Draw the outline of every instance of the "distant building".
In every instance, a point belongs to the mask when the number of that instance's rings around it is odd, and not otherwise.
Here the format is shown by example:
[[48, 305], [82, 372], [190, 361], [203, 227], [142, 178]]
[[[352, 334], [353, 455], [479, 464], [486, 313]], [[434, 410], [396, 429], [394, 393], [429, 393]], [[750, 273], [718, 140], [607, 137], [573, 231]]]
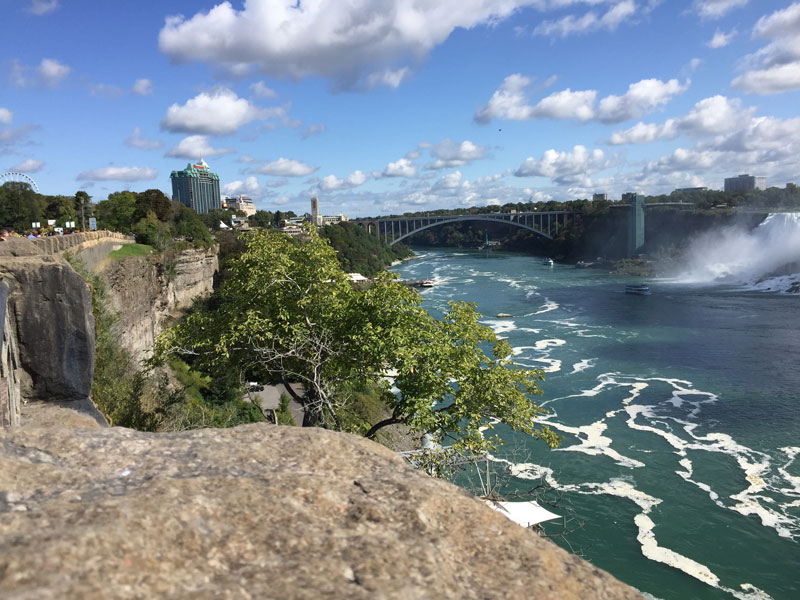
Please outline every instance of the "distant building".
[[339, 223], [348, 221], [348, 217], [342, 214], [340, 215], [324, 216], [320, 216], [319, 219], [322, 225], [326, 225]]
[[319, 213], [318, 204], [318, 199], [315, 197], [311, 197], [311, 223], [316, 226], [321, 226], [322, 224]]
[[635, 201], [637, 196], [637, 192], [630, 192], [626, 193], [623, 193], [621, 197], [621, 201], [630, 203]]
[[678, 188], [673, 191], [673, 193], [677, 192], [678, 193], [691, 193], [704, 192], [708, 191], [708, 187], [690, 187], [686, 188]]
[[204, 214], [213, 209], [221, 209], [222, 205], [220, 193], [219, 176], [215, 173], [210, 172], [210, 168], [202, 158], [198, 164], [189, 163], [184, 171], [173, 171], [170, 176], [173, 190], [173, 199], [193, 209], [199, 214]]
[[747, 191], [757, 189], [762, 190], [766, 190], [766, 177], [752, 176], [748, 174], [742, 174], [738, 176], [730, 178], [725, 178], [724, 183], [724, 191], [726, 192]]
[[608, 194], [606, 193], [594, 193], [593, 196], [592, 200], [595, 201], [607, 201], [608, 199]]
[[255, 214], [256, 210], [255, 206], [251, 198], [243, 195], [236, 197], [225, 197], [225, 203], [227, 208], [234, 211], [243, 211], [247, 217], [251, 216]]

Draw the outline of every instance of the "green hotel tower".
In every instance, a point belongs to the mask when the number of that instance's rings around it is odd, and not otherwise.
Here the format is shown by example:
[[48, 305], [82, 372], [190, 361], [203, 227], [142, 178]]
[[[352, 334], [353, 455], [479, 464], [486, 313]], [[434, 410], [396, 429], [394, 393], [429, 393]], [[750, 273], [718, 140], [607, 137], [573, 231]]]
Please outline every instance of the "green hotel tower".
[[209, 167], [202, 158], [198, 164], [189, 163], [186, 169], [181, 171], [172, 171], [170, 176], [172, 181], [173, 199], [178, 201], [193, 209], [199, 214], [204, 214], [213, 209], [222, 209], [218, 174], [210, 172]]

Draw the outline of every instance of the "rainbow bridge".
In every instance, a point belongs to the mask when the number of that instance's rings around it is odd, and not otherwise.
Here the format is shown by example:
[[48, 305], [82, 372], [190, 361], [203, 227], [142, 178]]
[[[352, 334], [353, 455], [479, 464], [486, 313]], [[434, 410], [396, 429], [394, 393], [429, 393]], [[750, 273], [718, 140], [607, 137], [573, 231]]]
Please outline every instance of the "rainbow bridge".
[[566, 227], [582, 213], [565, 211], [542, 212], [511, 212], [430, 216], [418, 216], [356, 219], [352, 221], [365, 228], [372, 234], [389, 244], [393, 245], [420, 231], [441, 225], [466, 221], [501, 222], [531, 231], [548, 239], [553, 239], [560, 229]]

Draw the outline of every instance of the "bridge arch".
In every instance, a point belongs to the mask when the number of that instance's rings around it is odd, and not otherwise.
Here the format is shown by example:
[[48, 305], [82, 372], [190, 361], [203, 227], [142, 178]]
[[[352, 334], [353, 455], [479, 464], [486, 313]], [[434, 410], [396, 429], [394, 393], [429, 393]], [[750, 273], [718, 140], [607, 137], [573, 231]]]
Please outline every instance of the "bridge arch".
[[439, 221], [421, 226], [394, 239], [389, 244], [391, 246], [419, 232], [438, 226], [457, 222], [468, 221], [499, 222], [522, 228], [535, 233], [552, 241], [552, 236], [532, 226], [510, 220], [502, 219], [498, 218], [494, 219], [483, 216], [460, 215], [457, 217]]
[[390, 245], [394, 245], [416, 233], [436, 226], [466, 221], [501, 222], [524, 229], [550, 240], [558, 233], [559, 227], [567, 227], [572, 216], [573, 223], [578, 213], [567, 211], [550, 211], [544, 212], [532, 211], [530, 212], [469, 214], [432, 216], [428, 215], [401, 217], [378, 218], [358, 220], [358, 224]]

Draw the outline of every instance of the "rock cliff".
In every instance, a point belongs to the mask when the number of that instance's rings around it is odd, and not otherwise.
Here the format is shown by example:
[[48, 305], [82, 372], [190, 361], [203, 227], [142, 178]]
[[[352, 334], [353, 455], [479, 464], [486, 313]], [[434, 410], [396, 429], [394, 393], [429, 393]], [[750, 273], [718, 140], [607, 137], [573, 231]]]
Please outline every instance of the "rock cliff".
[[18, 351], [18, 375], [21, 397], [27, 401], [69, 401], [86, 399], [90, 395], [94, 364], [94, 321], [91, 310], [91, 293], [86, 283], [60, 255], [42, 253], [36, 245], [25, 240], [4, 242], [0, 250], [0, 276], [9, 286], [7, 309], [9, 314], [9, 331], [3, 333], [13, 337]]
[[587, 599], [638, 598], [638, 593], [596, 568], [512, 522], [452, 485], [420, 475], [387, 449], [364, 439], [317, 429], [288, 428], [259, 424], [224, 430], [204, 430], [173, 434], [146, 434], [124, 429], [12, 429], [0, 434], [0, 548], [0, 595], [8, 599], [192, 597], [196, 598], [499, 599], [536, 598]]
[[111, 300], [120, 317], [118, 324], [120, 340], [125, 347], [132, 351], [137, 359], [147, 358], [151, 352], [153, 343], [170, 319], [177, 316], [191, 305], [195, 298], [210, 294], [213, 288], [214, 275], [218, 268], [216, 248], [206, 250], [187, 250], [173, 257], [154, 256], [150, 257], [131, 257], [101, 265], [100, 274], [108, 284]]

